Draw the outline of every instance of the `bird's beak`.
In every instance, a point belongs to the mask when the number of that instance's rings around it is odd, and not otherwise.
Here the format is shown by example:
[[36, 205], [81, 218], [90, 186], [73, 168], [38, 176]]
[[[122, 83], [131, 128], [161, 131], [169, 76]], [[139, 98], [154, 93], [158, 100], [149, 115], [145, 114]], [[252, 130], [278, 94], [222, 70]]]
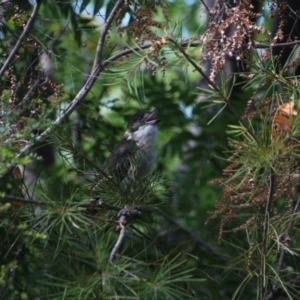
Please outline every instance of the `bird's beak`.
[[160, 107], [157, 107], [156, 109], [152, 111], [146, 119], [145, 121], [147, 124], [154, 125], [161, 121], [161, 119], [156, 119], [158, 111], [159, 111]]

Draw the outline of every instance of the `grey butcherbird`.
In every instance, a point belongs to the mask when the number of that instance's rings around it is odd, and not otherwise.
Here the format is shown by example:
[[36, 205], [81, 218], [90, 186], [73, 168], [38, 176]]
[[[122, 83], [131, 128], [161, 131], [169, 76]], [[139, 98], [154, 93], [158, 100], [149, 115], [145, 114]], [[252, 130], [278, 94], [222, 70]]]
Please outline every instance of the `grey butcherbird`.
[[[128, 123], [126, 130], [122, 139], [112, 151], [103, 169], [105, 174], [112, 175], [125, 187], [129, 177], [139, 180], [151, 173], [154, 169], [155, 157], [155, 143], [158, 130], [156, 124], [161, 120], [156, 118], [159, 108], [157, 108], [151, 112], [147, 111], [141, 111], [132, 116]], [[101, 182], [99, 182], [93, 189], [92, 194], [94, 194], [94, 192]]]
[[145, 111], [141, 111], [135, 114], [128, 122], [127, 128], [121, 141], [112, 151], [108, 159], [107, 169], [115, 175], [116, 175], [119, 180], [122, 180], [131, 173], [131, 176], [135, 176], [137, 179], [141, 179], [153, 171], [155, 160], [155, 142], [158, 131], [156, 124], [161, 120], [156, 118], [159, 108], [157, 108], [151, 112]]

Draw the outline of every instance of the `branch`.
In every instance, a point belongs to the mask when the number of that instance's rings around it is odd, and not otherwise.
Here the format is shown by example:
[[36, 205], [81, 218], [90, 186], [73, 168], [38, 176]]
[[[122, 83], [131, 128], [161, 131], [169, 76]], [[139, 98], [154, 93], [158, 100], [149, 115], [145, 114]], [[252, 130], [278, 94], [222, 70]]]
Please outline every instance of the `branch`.
[[288, 1], [284, 1], [287, 3], [285, 3], [288, 8], [289, 8], [290, 12], [294, 14], [296, 16], [293, 16], [299, 20], [300, 19], [299, 15], [299, 11], [298, 10], [294, 11], [292, 7], [288, 4]]
[[40, 81], [39, 77], [34, 83], [26, 94], [23, 98], [17, 105], [14, 109], [16, 112], [20, 113], [21, 109], [22, 110], [21, 106], [23, 106], [23, 104], [29, 100], [33, 92], [37, 89], [39, 85], [39, 79]]
[[25, 37], [31, 29], [41, 4], [41, 1], [39, 0], [38, 2], [37, 0], [33, 10], [33, 11], [27, 23], [24, 28], [23, 32], [22, 33], [18, 39], [14, 47], [10, 52], [9, 56], [8, 57], [4, 63], [0, 71], [0, 79], [1, 79], [7, 69], [21, 46], [22, 43]]
[[118, 239], [113, 248], [109, 257], [109, 262], [112, 263], [116, 255], [119, 251], [125, 237], [126, 228], [125, 226], [133, 219], [141, 215], [141, 211], [137, 209], [131, 209], [125, 206], [118, 214], [119, 218], [118, 223], [119, 223], [119, 227], [118, 228], [120, 231]]
[[122, 245], [123, 241], [125, 237], [126, 230], [126, 226], [123, 225], [123, 223], [126, 219], [125, 220], [125, 216], [121, 216], [119, 219], [119, 223], [120, 231], [118, 239], [113, 248], [110, 254], [109, 259], [109, 263], [111, 263], [112, 264], [115, 257], [119, 250]]
[[207, 11], [208, 15], [211, 16], [210, 10], [209, 9], [207, 5], [204, 0], [199, 0], [201, 1], [203, 6], [204, 6]]
[[93, 69], [95, 70], [101, 63], [102, 55], [104, 44], [105, 38], [111, 24], [116, 15], [121, 7], [121, 6], [124, 1], [125, 0], [118, 0], [110, 13], [110, 14], [107, 19], [103, 29], [99, 38], [98, 44], [96, 52], [96, 58], [94, 61]]
[[15, 196], [7, 195], [5, 195], [0, 197], [0, 201], [3, 200], [3, 201], [14, 202], [18, 202], [30, 204], [42, 205], [44, 204], [43, 202], [30, 199], [27, 199]]

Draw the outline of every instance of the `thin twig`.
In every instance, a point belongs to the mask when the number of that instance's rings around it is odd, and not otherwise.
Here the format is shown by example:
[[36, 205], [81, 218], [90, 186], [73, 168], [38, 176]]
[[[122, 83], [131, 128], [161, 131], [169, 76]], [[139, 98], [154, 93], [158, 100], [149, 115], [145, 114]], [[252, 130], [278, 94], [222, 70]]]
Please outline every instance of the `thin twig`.
[[267, 248], [267, 244], [269, 228], [269, 215], [273, 198], [274, 192], [274, 175], [272, 169], [271, 172], [269, 182], [269, 189], [268, 196], [265, 209], [265, 216], [263, 226], [264, 226], [263, 231], [262, 251], [261, 258], [261, 264], [259, 278], [259, 299], [262, 300], [265, 298], [266, 288], [266, 264]]
[[18, 39], [14, 47], [10, 52], [9, 56], [8, 57], [5, 61], [0, 71], [0, 79], [1, 79], [7, 69], [14, 58], [14, 57], [18, 51], [26, 35], [27, 35], [31, 28], [34, 22], [39, 9], [41, 4], [41, 0], [37, 0], [32, 13], [27, 23], [24, 27], [24, 29], [22, 33]]
[[102, 62], [101, 61], [103, 53], [103, 50], [105, 38], [108, 31], [114, 18], [118, 12], [124, 0], [118, 0], [113, 8], [110, 13], [102, 30], [99, 38], [94, 61], [92, 70], [92, 74], [87, 80], [84, 86], [89, 86], [91, 83], [91, 87], [93, 85], [98, 76], [100, 72], [104, 70], [104, 66]]
[[209, 9], [207, 5], [204, 0], [200, 0], [207, 11], [208, 15], [211, 16], [210, 10]]
[[39, 84], [39, 78], [38, 78], [23, 98], [14, 109], [17, 113], [18, 112], [21, 110], [21, 106], [27, 102], [30, 98], [33, 92], [38, 88]]
[[113, 8], [110, 13], [102, 30], [101, 34], [99, 38], [98, 45], [96, 50], [97, 56], [96, 54], [96, 58], [94, 61], [93, 69], [95, 70], [101, 63], [103, 51], [104, 43], [106, 35], [110, 27], [113, 20], [121, 7], [121, 6], [124, 1], [125, 0], [118, 0]]
[[[153, 43], [149, 43], [151, 44], [146, 44], [141, 46], [137, 46], [132, 48], [126, 49], [105, 60], [102, 62], [102, 66], [104, 67], [109, 64], [109, 63], [118, 59], [124, 56], [150, 48], [152, 45], [153, 47]], [[188, 46], [191, 47], [197, 47], [201, 45], [203, 43], [199, 42], [197, 42], [185, 41], [181, 43], [181, 46], [184, 48]]]
[[289, 8], [290, 12], [294, 14], [295, 16], [295, 18], [300, 19], [299, 16], [299, 11], [298, 10], [294, 11], [292, 7], [288, 4], [288, 1], [284, 1], [287, 3], [285, 3], [288, 8]]

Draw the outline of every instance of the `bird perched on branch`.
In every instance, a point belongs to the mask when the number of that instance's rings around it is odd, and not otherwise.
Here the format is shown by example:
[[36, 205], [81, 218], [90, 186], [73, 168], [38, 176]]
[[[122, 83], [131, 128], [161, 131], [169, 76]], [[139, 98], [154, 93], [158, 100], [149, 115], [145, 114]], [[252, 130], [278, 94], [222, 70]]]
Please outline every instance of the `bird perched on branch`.
[[[104, 174], [111, 175], [116, 178], [122, 185], [126, 185], [129, 178], [138, 180], [150, 174], [154, 170], [155, 156], [155, 143], [158, 130], [156, 124], [161, 120], [157, 118], [159, 108], [157, 108], [151, 112], [147, 111], [141, 111], [132, 116], [128, 123], [127, 127], [122, 139], [112, 151], [104, 167], [103, 168]], [[93, 188], [92, 194], [96, 189], [101, 181]]]
[[155, 142], [158, 131], [156, 124], [161, 120], [157, 118], [158, 108], [151, 112], [141, 111], [135, 114], [129, 121], [124, 136], [120, 142], [113, 150], [108, 159], [107, 168], [115, 174], [121, 180], [130, 173], [131, 173], [139, 179], [149, 174], [153, 171], [155, 159]]

